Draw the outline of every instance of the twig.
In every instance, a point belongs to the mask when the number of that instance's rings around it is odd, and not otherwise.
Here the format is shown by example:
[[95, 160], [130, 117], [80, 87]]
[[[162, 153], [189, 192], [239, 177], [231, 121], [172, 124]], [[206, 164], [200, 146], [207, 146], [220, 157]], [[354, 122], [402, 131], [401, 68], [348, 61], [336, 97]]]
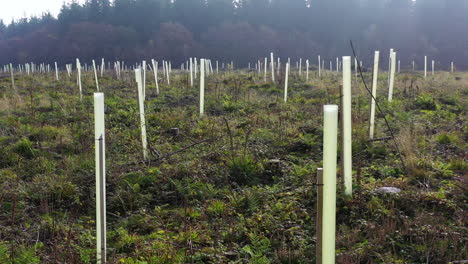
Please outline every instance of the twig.
[[147, 143], [149, 150], [150, 148], [150, 153], [157, 157], [157, 158], [161, 157], [161, 153], [155, 148], [152, 146], [148, 138], [147, 141], [149, 143]]
[[373, 139], [369, 139], [368, 142], [384, 141], [391, 139], [393, 138], [389, 136], [387, 137], [377, 138]]
[[156, 161], [160, 160], [164, 160], [171, 156], [175, 155], [176, 154], [184, 151], [197, 145], [207, 142], [211, 141], [211, 139], [204, 139], [206, 140], [199, 141], [194, 143], [190, 145], [173, 152], [167, 154], [160, 157], [156, 159]]
[[234, 148], [232, 132], [229, 125], [228, 121], [224, 116], [223, 119], [225, 123], [227, 130], [230, 141], [231, 153], [233, 160], [234, 158]]

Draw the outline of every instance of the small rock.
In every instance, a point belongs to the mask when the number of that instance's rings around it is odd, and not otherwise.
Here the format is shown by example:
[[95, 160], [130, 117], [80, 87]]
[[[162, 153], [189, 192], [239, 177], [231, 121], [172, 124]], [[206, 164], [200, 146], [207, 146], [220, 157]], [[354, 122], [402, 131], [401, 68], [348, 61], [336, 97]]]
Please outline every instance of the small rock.
[[224, 252], [224, 255], [229, 259], [236, 259], [234, 258], [238, 257], [238, 253], [237, 253], [233, 251], [227, 251], [229, 252]]
[[273, 164], [278, 164], [282, 162], [278, 159], [270, 159], [268, 162], [268, 163]]
[[180, 132], [179, 128], [171, 128], [170, 133], [173, 137], [175, 137], [179, 135], [180, 133]]
[[380, 193], [390, 193], [395, 194], [401, 192], [401, 189], [394, 187], [379, 187], [381, 188], [377, 188], [375, 192]]
[[268, 176], [272, 177], [273, 176], [281, 176], [283, 175], [282, 166], [282, 162], [278, 159], [269, 159], [264, 165], [265, 172]]

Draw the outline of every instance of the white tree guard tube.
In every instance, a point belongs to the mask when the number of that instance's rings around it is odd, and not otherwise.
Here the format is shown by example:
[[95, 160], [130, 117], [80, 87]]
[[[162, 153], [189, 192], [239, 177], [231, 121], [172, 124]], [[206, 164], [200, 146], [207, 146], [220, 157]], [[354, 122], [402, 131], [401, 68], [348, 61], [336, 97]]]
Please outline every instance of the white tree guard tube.
[[166, 64], [165, 70], [166, 69], [167, 80], [167, 84], [170, 85], [170, 71], [171, 73], [170, 69], [170, 65], [166, 60], [165, 64]]
[[276, 81], [275, 80], [274, 67], [274, 55], [272, 51], [270, 55], [271, 59], [271, 70], [272, 82]]
[[53, 63], [55, 64], [55, 72], [56, 80], [58, 81], [59, 80], [58, 67], [57, 62]]
[[343, 129], [342, 134], [343, 170], [345, 193], [346, 196], [352, 196], [352, 116], [351, 112], [352, 104], [351, 77], [351, 56], [345, 56], [342, 58], [343, 64], [343, 74], [342, 97], [342, 127]]
[[322, 56], [318, 55], [318, 76], [321, 77], [321, 72], [322, 68], [321, 63], [321, 57]]
[[358, 62], [356, 57], [354, 57], [354, 61], [355, 71], [355, 76], [357, 79], [358, 75]]
[[96, 65], [95, 60], [92, 60], [94, 73], [96, 86], [98, 92], [100, 91], [99, 86], [97, 74]]
[[379, 51], [375, 51], [374, 58], [373, 78], [372, 87], [372, 93], [370, 109], [370, 116], [369, 131], [369, 135], [370, 139], [373, 139], [374, 137], [375, 114], [375, 110], [376, 104], [375, 100], [377, 95], [378, 74], [379, 66], [379, 59], [380, 53]]
[[105, 68], [105, 61], [103, 57], [101, 61], [101, 66], [100, 70], [102, 71], [100, 71], [101, 77], [102, 79]]
[[13, 69], [14, 71], [13, 66], [11, 62], [9, 66], [10, 70], [11, 78], [13, 89], [16, 90], [16, 88], [14, 78], [14, 74]]
[[106, 207], [105, 168], [105, 132], [104, 109], [104, 93], [94, 93], [94, 106], [95, 128], [95, 159], [96, 169], [95, 173], [96, 179], [96, 243], [97, 264], [106, 263]]
[[143, 89], [143, 97], [145, 100], [146, 96], [146, 67], [147, 69], [146, 61], [142, 61], [143, 77], [142, 81]]
[[323, 207], [322, 248], [322, 264], [335, 264], [335, 246], [336, 224], [336, 177], [337, 155], [337, 141], [338, 119], [338, 105], [324, 105], [323, 150]]
[[288, 96], [288, 86], [289, 72], [290, 66], [289, 61], [286, 65], [285, 74], [285, 79], [284, 96], [284, 102], [287, 102]]
[[152, 58], [153, 71], [155, 80], [156, 90], [156, 94], [159, 95], [159, 91], [158, 76], [158, 62], [153, 59]]
[[79, 87], [80, 101], [82, 101], [82, 91], [81, 74], [81, 65], [79, 59], [76, 59], [77, 75], [77, 82]]
[[302, 75], [302, 58], [300, 58], [299, 63], [299, 75]]
[[395, 80], [396, 62], [396, 52], [393, 51], [391, 55], [391, 63], [390, 78], [388, 96], [388, 101], [390, 102], [392, 101], [394, 85]]
[[205, 59], [200, 59], [200, 94], [199, 111], [200, 117], [204, 115], [204, 101], [205, 83]]
[[434, 75], [435, 66], [435, 62], [433, 59], [432, 61], [432, 75]]
[[427, 56], [425, 56], [424, 59], [424, 78], [428, 77], [427, 76]]
[[148, 156], [147, 145], [146, 124], [145, 117], [144, 100], [143, 93], [142, 74], [141, 69], [135, 69], [135, 74], [138, 90], [138, 98], [140, 117], [140, 123], [141, 135], [143, 154], [143, 160], [147, 160]]

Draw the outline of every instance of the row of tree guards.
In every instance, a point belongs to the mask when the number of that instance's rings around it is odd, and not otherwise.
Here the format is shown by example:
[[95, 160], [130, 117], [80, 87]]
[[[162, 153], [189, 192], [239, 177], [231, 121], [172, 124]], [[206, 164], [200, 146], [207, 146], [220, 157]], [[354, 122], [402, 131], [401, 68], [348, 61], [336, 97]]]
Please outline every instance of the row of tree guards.
[[[122, 61], [117, 61], [113, 63], [113, 69], [118, 80], [120, 80], [122, 72], [126, 72], [129, 70], [141, 69], [143, 72], [143, 92], [144, 94], [146, 83], [146, 72], [148, 68], [154, 72], [154, 76], [156, 88], [156, 94], [159, 95], [159, 88], [158, 75], [159, 67], [158, 62], [153, 59], [150, 67], [144, 60], [142, 63], [129, 66]], [[16, 91], [14, 76], [15, 72], [22, 74], [25, 73], [28, 75], [36, 73], [51, 73], [51, 68], [49, 64], [42, 63], [38, 65], [32, 62], [31, 63], [19, 64], [15, 67], [12, 63], [0, 67], [0, 73], [10, 73], [12, 86]], [[103, 77], [106, 67], [105, 59], [101, 59], [101, 65], [97, 66], [95, 60], [92, 60], [92, 67], [88, 67], [86, 63], [82, 65], [79, 59], [76, 59], [77, 83], [79, 90], [80, 100], [82, 100], [82, 71], [93, 71], [97, 91], [99, 91], [98, 71], [100, 72], [100, 76]], [[259, 59], [255, 65], [255, 69], [260, 76], [262, 69], [264, 70], [264, 81], [267, 82], [267, 69], [269, 65], [271, 66], [271, 80], [275, 82], [275, 68], [279, 76], [282, 63], [279, 57], [275, 63], [274, 53], [270, 53], [270, 63], [269, 64], [266, 56], [263, 63]], [[190, 86], [193, 87], [199, 68], [201, 75], [202, 63], [202, 58], [199, 65], [196, 58], [191, 58], [180, 66], [181, 71], [190, 71]], [[391, 48], [389, 59], [389, 89], [393, 90], [393, 81], [390, 81], [395, 71], [401, 72], [401, 65], [400, 60], [396, 61], [396, 53], [394, 55]], [[172, 63], [167, 61], [162, 61], [162, 66], [163, 76], [169, 86], [170, 84], [170, 75], [172, 72]], [[289, 57], [286, 63], [285, 77], [284, 100], [287, 103], [287, 93], [288, 83], [291, 66]], [[325, 62], [319, 54], [317, 67], [318, 77], [322, 77], [322, 73], [325, 69]], [[203, 68], [207, 74], [214, 72], [211, 60], [205, 60]], [[299, 75], [303, 75], [302, 57], [296, 63], [296, 68]], [[222, 63], [222, 70], [234, 70], [234, 64], [232, 61], [228, 64]], [[358, 75], [358, 67], [364, 67], [361, 60], [358, 65], [357, 57], [354, 60], [356, 78]], [[66, 64], [65, 67], [69, 78], [72, 76], [73, 64]], [[310, 62], [307, 58], [305, 65], [306, 65], [306, 81], [309, 81]], [[336, 73], [342, 69], [342, 62], [336, 57]], [[55, 77], [58, 82], [60, 69], [56, 61], [55, 64]], [[424, 58], [424, 78], [427, 78], [427, 55]], [[374, 59], [374, 77], [378, 72], [378, 61], [377, 67]], [[432, 59], [432, 75], [435, 75], [435, 61]], [[455, 69], [454, 61], [450, 63], [450, 71], [453, 73]], [[332, 60], [328, 62], [330, 66], [329, 71], [334, 72]], [[219, 62], [216, 60], [216, 73], [219, 73]], [[200, 102], [200, 115], [203, 115], [203, 104]], [[111, 63], [107, 62], [107, 70], [112, 70]], [[415, 61], [412, 61], [412, 70], [415, 71]], [[251, 64], [248, 62], [248, 69], [251, 70]], [[389, 101], [391, 101], [391, 93], [389, 93]], [[392, 60], [393, 55], [395, 58]]]
[[[93, 59], [90, 67], [87, 63], [82, 65], [77, 58], [76, 68], [86, 72], [93, 70], [96, 78], [99, 70], [101, 78], [106, 70], [115, 70], [118, 79], [120, 79], [122, 71], [133, 70], [141, 66], [137, 64], [133, 65], [128, 65], [121, 61], [117, 61], [112, 64], [109, 62], [105, 63], [104, 59], [101, 59], [101, 64], [99, 67]], [[49, 73], [53, 71], [50, 65], [45, 63], [37, 64], [31, 62], [29, 63], [13, 65], [12, 63], [6, 64], [0, 67], [0, 73], [12, 73], [16, 72], [29, 74], [36, 73]], [[264, 58], [265, 62], [258, 60], [255, 64], [255, 69], [260, 74], [264, 69], [264, 79], [267, 80], [267, 69], [270, 65], [272, 69], [271, 81], [275, 81], [274, 69], [276, 65], [278, 75], [281, 67], [281, 61], [279, 57], [275, 63], [273, 53], [271, 53], [270, 63], [268, 63], [268, 57]], [[198, 67], [196, 58], [193, 58], [181, 65], [180, 70], [189, 70], [189, 65], [195, 65], [195, 72]], [[329, 60], [329, 71], [334, 71], [338, 72], [342, 66], [342, 62], [336, 57], [335, 69], [333, 65], [333, 61]], [[326, 69], [324, 61], [319, 54], [317, 67], [319, 78], [322, 72]], [[296, 63], [296, 68], [301, 76], [304, 69], [301, 57]], [[172, 71], [172, 67], [171, 62], [163, 61], [162, 69]], [[222, 63], [222, 69], [234, 69], [233, 61], [229, 63]], [[73, 64], [64, 64], [69, 77], [71, 76]], [[59, 73], [61, 70], [56, 61], [55, 64], [55, 77], [59, 81]], [[424, 58], [424, 75], [427, 76], [428, 62], [427, 55]], [[307, 75], [311, 65], [308, 59], [305, 62], [305, 68]], [[432, 72], [434, 75], [436, 64], [436, 60], [431, 60]], [[453, 61], [449, 65], [451, 73], [455, 71], [455, 66]], [[157, 69], [158, 65], [153, 64], [143, 68]], [[413, 72], [417, 69], [414, 59], [411, 63]], [[398, 59], [397, 64], [397, 71], [401, 72], [401, 63]], [[219, 73], [220, 64], [216, 60], [216, 72]], [[355, 70], [357, 71], [358, 62], [355, 58]], [[359, 62], [360, 67], [364, 67], [362, 61]], [[251, 70], [251, 63], [248, 63], [248, 69]], [[210, 62], [209, 66], [212, 71], [213, 67]], [[290, 59], [287, 60], [290, 64]]]
[[[317, 199], [317, 263], [335, 263], [335, 250], [336, 186], [337, 151], [338, 137], [338, 105], [323, 105], [323, 168], [319, 168], [317, 172], [317, 182], [318, 186]], [[105, 147], [104, 104], [104, 94], [100, 91], [98, 79], [98, 70], [102, 78], [106, 68], [105, 60], [101, 59], [101, 66], [97, 66], [93, 59], [91, 69], [87, 65], [83, 67], [79, 59], [76, 59], [77, 83], [82, 101], [82, 71], [93, 71], [97, 91], [94, 95], [96, 183], [96, 243], [97, 263], [106, 263], [106, 230]], [[342, 144], [341, 153], [342, 167], [344, 182], [344, 193], [347, 198], [352, 198], [352, 121], [351, 116], [352, 106], [351, 102], [352, 98], [351, 80], [352, 76], [352, 61], [350, 56], [344, 56], [341, 61], [337, 57], [336, 66], [336, 71], [342, 70], [341, 125]], [[143, 160], [148, 160], [145, 112], [146, 84], [146, 73], [148, 68], [153, 71], [156, 87], [156, 93], [160, 94], [158, 77], [159, 65], [157, 61], [151, 59], [151, 66], [145, 62], [130, 67], [134, 72], [137, 85]], [[201, 119], [204, 114], [205, 76], [215, 73], [211, 60], [203, 59], [190, 58], [187, 62], [181, 65], [181, 72], [188, 72], [190, 86], [194, 87], [194, 80], [199, 78], [199, 112]], [[369, 129], [369, 138], [373, 140], [374, 130], [380, 51], [375, 51], [374, 58], [371, 103]], [[3, 72], [11, 72], [12, 84], [15, 90], [14, 71], [29, 74], [36, 72], [50, 72], [50, 65], [29, 63], [14, 68], [12, 64], [3, 66]], [[255, 69], [260, 75], [263, 69], [264, 81], [267, 81], [267, 73], [269, 67], [271, 72], [271, 81], [275, 82], [275, 72], [279, 74], [281, 66], [280, 58], [274, 58], [274, 54], [270, 53], [270, 63], [266, 57], [264, 63], [259, 60], [255, 65]], [[389, 56], [388, 87], [388, 101], [392, 101], [395, 73], [400, 71], [400, 61], [397, 61], [397, 53], [392, 49]], [[285, 64], [284, 93], [284, 103], [288, 101], [288, 85], [291, 63], [289, 58]], [[162, 61], [162, 69], [164, 79], [169, 86], [172, 70], [171, 62]], [[128, 70], [124, 62], [117, 61], [113, 64], [116, 77], [120, 80], [122, 72]], [[317, 71], [319, 78], [325, 70], [324, 62], [319, 55]], [[306, 59], [305, 80], [309, 80], [310, 61]], [[295, 64], [299, 74], [303, 75], [302, 58]], [[358, 68], [363, 66], [355, 57], [354, 61], [356, 77], [358, 73]], [[222, 69], [234, 70], [234, 63], [222, 64]], [[66, 64], [67, 75], [71, 78], [72, 64]], [[59, 81], [59, 68], [55, 62], [55, 78]], [[427, 77], [427, 56], [425, 56], [424, 76]], [[219, 64], [216, 60], [216, 73], [219, 73]], [[334, 71], [332, 63], [330, 60], [330, 71]], [[454, 65], [452, 61], [450, 70], [454, 72]], [[434, 61], [432, 61], [432, 73], [434, 74]]]

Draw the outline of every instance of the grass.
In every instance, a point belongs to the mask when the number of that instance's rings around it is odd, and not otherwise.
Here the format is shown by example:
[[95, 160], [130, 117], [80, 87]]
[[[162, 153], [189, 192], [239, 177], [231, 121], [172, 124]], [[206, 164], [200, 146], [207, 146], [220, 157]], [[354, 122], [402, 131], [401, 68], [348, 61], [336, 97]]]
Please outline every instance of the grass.
[[[148, 163], [142, 160], [136, 86], [133, 72], [125, 73], [120, 81], [109, 72], [98, 82], [105, 93], [106, 106], [108, 258], [111, 263], [308, 263], [315, 261], [315, 171], [322, 163], [322, 105], [339, 104], [340, 75], [326, 72], [320, 80], [313, 71], [307, 84], [304, 76], [293, 73], [290, 79], [288, 104], [282, 102], [283, 83], [263, 83], [263, 76], [241, 70], [209, 76], [207, 80], [205, 117], [198, 118], [198, 87], [189, 87], [187, 74], [174, 71], [170, 86], [160, 81], [161, 96], [155, 96], [155, 83], [148, 77], [146, 108], [148, 139], [152, 154]], [[349, 200], [338, 194], [337, 209], [337, 263], [440, 263], [468, 259], [467, 187], [466, 165], [468, 73], [455, 73], [462, 80], [457, 81], [452, 74], [440, 72], [425, 79], [418, 73], [397, 74], [393, 103], [386, 102], [386, 72], [379, 77], [378, 100], [396, 135], [396, 141], [403, 156], [403, 165], [391, 140], [368, 141], [369, 97], [360, 81], [353, 79], [353, 144], [354, 196]], [[83, 80], [84, 99], [80, 102], [76, 80], [63, 74], [58, 82], [52, 74], [18, 75], [15, 81], [17, 91], [13, 90], [8, 75], [0, 79], [0, 263], [95, 263], [94, 134], [92, 95], [94, 89], [93, 73], [84, 73]], [[390, 136], [381, 115], [377, 114], [375, 138]], [[391, 186], [403, 189], [398, 195], [377, 194], [375, 188]], [[338, 193], [343, 193], [342, 180], [339, 176]], [[371, 75], [365, 74], [365, 79], [370, 83]]]

